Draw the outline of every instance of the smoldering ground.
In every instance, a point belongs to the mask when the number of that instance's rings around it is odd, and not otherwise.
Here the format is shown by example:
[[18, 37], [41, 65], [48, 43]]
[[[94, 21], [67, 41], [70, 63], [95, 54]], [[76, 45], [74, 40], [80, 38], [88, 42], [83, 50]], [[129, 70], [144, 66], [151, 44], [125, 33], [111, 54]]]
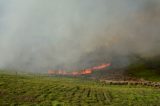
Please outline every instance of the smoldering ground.
[[158, 49], [160, 46], [160, 29], [160, 0], [100, 0], [44, 0], [1, 0], [0, 3], [0, 65], [1, 69], [6, 68], [20, 70], [25, 70], [35, 72], [45, 72], [49, 69], [60, 69], [60, 68], [68, 70], [82, 69], [96, 64], [100, 64], [106, 62], [114, 62], [124, 66], [131, 62], [127, 56], [135, 53], [144, 56], [152, 56], [160, 54], [160, 50]]

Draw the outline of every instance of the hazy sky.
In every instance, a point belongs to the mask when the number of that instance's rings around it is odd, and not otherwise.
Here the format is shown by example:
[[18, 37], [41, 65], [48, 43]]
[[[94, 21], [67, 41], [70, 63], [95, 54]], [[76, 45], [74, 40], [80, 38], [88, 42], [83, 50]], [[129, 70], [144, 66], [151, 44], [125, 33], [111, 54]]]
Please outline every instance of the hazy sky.
[[0, 0], [0, 68], [11, 68], [19, 70], [25, 70], [39, 72], [43, 72], [49, 69], [57, 69], [62, 67], [68, 69], [76, 69], [78, 65], [84, 63], [86, 67], [97, 62], [98, 61], [102, 62], [106, 62], [112, 60], [115, 56], [126, 56], [129, 54], [136, 53], [142, 55], [156, 55], [160, 53], [159, 46], [160, 48], [160, 0]]

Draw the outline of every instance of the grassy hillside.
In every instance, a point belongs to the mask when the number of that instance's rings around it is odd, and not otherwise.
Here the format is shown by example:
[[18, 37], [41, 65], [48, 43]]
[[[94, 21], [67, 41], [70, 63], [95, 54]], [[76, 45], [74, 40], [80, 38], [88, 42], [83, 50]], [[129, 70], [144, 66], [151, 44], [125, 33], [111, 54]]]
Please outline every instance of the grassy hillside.
[[159, 106], [160, 104], [160, 89], [156, 88], [147, 87], [139, 86], [130, 86], [110, 85], [106, 85], [97, 81], [75, 78], [69, 78], [51, 77], [45, 76], [19, 75], [7, 74], [1, 73], [0, 76], [0, 105], [2, 106], [6, 106], [10, 105], [15, 106], [19, 105], [28, 106], [109, 106], [107, 105], [114, 106]]
[[153, 58], [146, 59], [144, 58], [140, 58], [128, 67], [126, 71], [128, 75], [132, 77], [141, 78], [147, 80], [156, 81], [160, 81], [160, 57], [155, 57]]

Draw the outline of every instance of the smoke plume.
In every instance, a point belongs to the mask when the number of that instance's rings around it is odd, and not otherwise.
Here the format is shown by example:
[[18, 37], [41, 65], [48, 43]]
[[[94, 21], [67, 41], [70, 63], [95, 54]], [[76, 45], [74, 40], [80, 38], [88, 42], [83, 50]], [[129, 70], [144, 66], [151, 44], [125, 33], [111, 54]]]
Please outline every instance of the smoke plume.
[[158, 0], [86, 0], [16, 0], [1, 0], [0, 3], [0, 68], [6, 68], [10, 69], [23, 70], [35, 72], [47, 72], [48, 69], [57, 69], [74, 70], [81, 69], [95, 65], [108, 62], [119, 63], [119, 66], [125, 66], [130, 62], [127, 56], [135, 53], [144, 56], [154, 56], [160, 54], [160, 49], [158, 49], [160, 46], [160, 1]]

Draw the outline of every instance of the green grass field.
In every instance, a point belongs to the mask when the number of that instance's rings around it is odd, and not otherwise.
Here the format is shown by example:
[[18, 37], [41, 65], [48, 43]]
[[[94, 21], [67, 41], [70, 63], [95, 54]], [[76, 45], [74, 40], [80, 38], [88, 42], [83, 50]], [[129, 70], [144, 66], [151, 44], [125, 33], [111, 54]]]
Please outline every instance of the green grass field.
[[156, 88], [146, 87], [142, 86], [116, 85], [107, 85], [103, 83], [98, 82], [98, 81], [76, 78], [71, 78], [53, 77], [43, 76], [25, 75], [21, 75], [7, 74], [1, 73], [0, 76], [0, 106], [34, 106], [160, 106], [160, 89]]

